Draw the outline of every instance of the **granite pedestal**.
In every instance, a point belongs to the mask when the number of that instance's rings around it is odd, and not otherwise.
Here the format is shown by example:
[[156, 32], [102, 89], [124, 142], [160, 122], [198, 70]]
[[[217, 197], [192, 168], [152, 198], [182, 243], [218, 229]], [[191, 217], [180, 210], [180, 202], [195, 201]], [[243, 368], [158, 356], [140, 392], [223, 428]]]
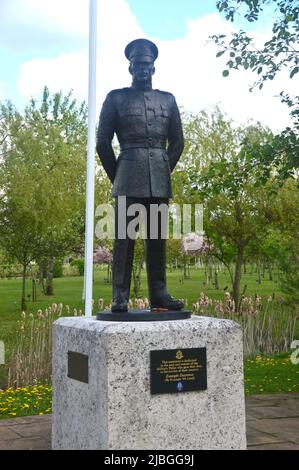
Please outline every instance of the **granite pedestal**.
[[[241, 328], [233, 321], [205, 317], [193, 316], [185, 320], [146, 322], [114, 322], [78, 317], [60, 318], [53, 326], [54, 343], [53, 352], [53, 414], [52, 449], [94, 449], [121, 450], [148, 449], [152, 450], [167, 449], [187, 450], [194, 449], [246, 449], [242, 341]], [[174, 393], [152, 394], [150, 384], [151, 375], [150, 360], [151, 351], [179, 350], [188, 348], [206, 348], [207, 368], [207, 389]]]

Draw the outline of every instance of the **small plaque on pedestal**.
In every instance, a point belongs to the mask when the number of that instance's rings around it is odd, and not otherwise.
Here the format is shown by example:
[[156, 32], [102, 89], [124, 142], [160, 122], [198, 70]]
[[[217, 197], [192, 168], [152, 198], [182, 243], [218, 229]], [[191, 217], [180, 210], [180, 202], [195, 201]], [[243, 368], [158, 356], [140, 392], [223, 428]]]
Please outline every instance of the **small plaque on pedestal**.
[[84, 354], [78, 353], [79, 352], [68, 351], [68, 377], [81, 382], [88, 383], [89, 372], [88, 369], [88, 356]]
[[190, 349], [160, 350], [150, 352], [150, 374], [151, 394], [174, 393], [202, 390], [207, 389], [206, 348], [188, 348]]

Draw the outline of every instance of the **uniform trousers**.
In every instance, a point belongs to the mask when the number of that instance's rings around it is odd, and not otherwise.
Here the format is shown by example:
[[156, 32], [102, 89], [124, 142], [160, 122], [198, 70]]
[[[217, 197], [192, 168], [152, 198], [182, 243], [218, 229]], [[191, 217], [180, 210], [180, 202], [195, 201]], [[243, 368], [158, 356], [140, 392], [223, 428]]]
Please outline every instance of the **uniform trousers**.
[[[140, 226], [137, 222], [136, 216], [140, 215], [140, 211], [132, 207], [133, 212], [128, 216], [128, 208], [133, 204], [142, 204], [142, 210], [145, 216], [146, 224], [146, 229], [144, 230], [146, 263], [149, 298], [152, 303], [167, 294], [166, 283], [166, 242], [168, 218], [168, 198], [148, 198], [122, 197], [122, 204], [120, 208], [119, 204], [120, 198], [118, 195], [115, 199], [115, 237], [113, 251], [113, 263], [112, 267], [113, 285], [113, 299], [129, 300], [133, 261], [135, 241]], [[132, 237], [132, 232], [129, 228], [135, 218], [136, 224], [135, 236]], [[151, 216], [151, 211], [152, 205], [155, 205]], [[161, 210], [157, 210], [159, 205]], [[163, 210], [160, 204], [163, 204]]]

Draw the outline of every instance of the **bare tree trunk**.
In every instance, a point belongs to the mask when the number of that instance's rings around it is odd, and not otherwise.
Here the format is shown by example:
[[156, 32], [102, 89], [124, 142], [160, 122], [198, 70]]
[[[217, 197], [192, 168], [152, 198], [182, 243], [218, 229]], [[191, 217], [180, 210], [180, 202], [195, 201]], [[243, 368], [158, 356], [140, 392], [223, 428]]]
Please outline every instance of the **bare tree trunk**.
[[208, 287], [209, 278], [208, 277], [208, 271], [206, 267], [205, 269], [205, 274], [204, 272], [205, 276], [205, 280], [203, 284], [207, 287]]
[[266, 263], [264, 259], [263, 258], [262, 267], [262, 277], [264, 278], [265, 277]]
[[184, 263], [183, 267], [184, 271], [184, 279], [187, 279], [187, 265], [185, 257], [184, 258]]
[[226, 268], [230, 278], [232, 285], [233, 283], [233, 274], [231, 269], [230, 264], [228, 264], [224, 263], [224, 265]]
[[41, 261], [39, 264], [39, 282], [42, 287], [42, 290], [45, 295], [46, 292], [44, 280], [45, 276], [45, 265], [44, 261]]
[[32, 278], [32, 300], [33, 302], [37, 300], [36, 285], [36, 279], [34, 278]]
[[214, 281], [215, 289], [218, 290], [219, 290], [218, 274], [216, 267], [215, 266], [214, 277]]
[[270, 261], [268, 261], [268, 265], [269, 279], [271, 281], [273, 280], [272, 269]]
[[261, 284], [261, 264], [259, 259], [257, 262], [257, 270], [258, 278], [257, 280], [258, 284]]
[[26, 297], [25, 299], [26, 293], [26, 274], [27, 264], [25, 256], [23, 262], [22, 281], [22, 285], [21, 304], [21, 311], [26, 311]]
[[141, 271], [143, 263], [143, 259], [139, 259], [137, 266], [137, 268], [136, 269], [133, 265], [133, 275], [134, 291], [135, 297], [138, 298], [141, 284]]
[[111, 266], [109, 262], [107, 265], [107, 281], [110, 285], [112, 281], [111, 280]]
[[52, 255], [49, 259], [48, 266], [47, 278], [46, 287], [46, 295], [54, 295], [53, 277], [54, 273], [54, 258]]
[[211, 279], [212, 281], [213, 275], [213, 267], [210, 263], [208, 269], [209, 282]]
[[235, 276], [233, 286], [233, 297], [235, 304], [235, 310], [237, 311], [239, 310], [240, 290], [240, 285], [242, 273], [242, 267], [243, 261], [244, 249], [241, 245], [238, 248], [237, 258], [235, 268]]

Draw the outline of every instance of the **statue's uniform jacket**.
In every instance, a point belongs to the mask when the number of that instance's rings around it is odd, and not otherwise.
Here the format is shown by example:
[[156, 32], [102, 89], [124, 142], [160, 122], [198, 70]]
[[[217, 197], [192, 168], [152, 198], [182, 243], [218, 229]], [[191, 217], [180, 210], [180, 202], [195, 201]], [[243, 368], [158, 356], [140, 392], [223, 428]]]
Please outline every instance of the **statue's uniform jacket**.
[[[146, 198], [151, 197], [172, 198], [171, 182], [170, 175], [181, 155], [184, 144], [180, 114], [174, 96], [170, 93], [157, 90], [141, 91], [131, 87], [111, 91], [107, 96], [101, 110], [97, 139], [97, 150], [104, 168], [113, 185], [112, 192], [113, 196], [125, 195], [129, 197]], [[116, 133], [120, 146], [120, 154], [116, 160], [112, 145], [114, 133]]]

